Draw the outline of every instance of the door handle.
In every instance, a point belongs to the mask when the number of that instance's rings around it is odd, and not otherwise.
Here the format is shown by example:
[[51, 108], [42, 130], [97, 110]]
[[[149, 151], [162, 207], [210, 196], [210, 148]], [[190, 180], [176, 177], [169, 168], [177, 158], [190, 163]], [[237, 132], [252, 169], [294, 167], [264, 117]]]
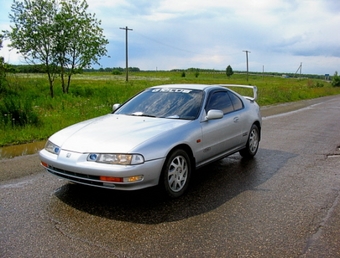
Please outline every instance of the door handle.
[[236, 123], [239, 121], [239, 117], [234, 117], [233, 121]]

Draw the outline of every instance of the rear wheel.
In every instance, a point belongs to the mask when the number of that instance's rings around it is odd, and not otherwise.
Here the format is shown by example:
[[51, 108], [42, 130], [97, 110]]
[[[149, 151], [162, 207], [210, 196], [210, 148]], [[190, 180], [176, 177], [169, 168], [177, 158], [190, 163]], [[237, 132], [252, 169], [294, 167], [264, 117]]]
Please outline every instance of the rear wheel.
[[188, 187], [190, 177], [191, 173], [191, 164], [190, 159], [188, 155], [185, 151], [181, 149], [177, 149], [170, 154], [166, 161], [162, 171], [161, 181], [163, 188], [168, 196], [175, 198], [181, 196], [185, 192]]
[[254, 124], [251, 129], [249, 135], [246, 147], [239, 152], [242, 157], [247, 158], [253, 158], [256, 154], [258, 150], [259, 145], [260, 135], [258, 127]]

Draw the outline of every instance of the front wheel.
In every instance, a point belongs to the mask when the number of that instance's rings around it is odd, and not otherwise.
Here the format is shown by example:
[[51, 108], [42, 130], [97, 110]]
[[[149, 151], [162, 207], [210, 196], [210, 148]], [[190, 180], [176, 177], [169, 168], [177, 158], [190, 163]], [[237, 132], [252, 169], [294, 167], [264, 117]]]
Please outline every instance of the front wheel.
[[260, 137], [259, 128], [254, 124], [251, 128], [246, 146], [246, 147], [239, 152], [242, 157], [247, 158], [253, 158], [257, 152], [258, 150]]
[[161, 183], [167, 195], [172, 198], [176, 198], [180, 196], [185, 192], [188, 187], [190, 177], [191, 173], [191, 164], [190, 159], [188, 155], [185, 151], [181, 149], [177, 149], [170, 154], [165, 163], [162, 171], [161, 178]]

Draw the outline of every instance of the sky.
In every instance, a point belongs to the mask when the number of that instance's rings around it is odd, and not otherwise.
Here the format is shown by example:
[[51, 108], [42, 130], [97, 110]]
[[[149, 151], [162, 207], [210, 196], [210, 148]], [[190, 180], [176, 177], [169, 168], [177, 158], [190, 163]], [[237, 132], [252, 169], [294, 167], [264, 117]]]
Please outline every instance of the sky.
[[[246, 51], [248, 51], [248, 63], [250, 72], [276, 72], [280, 73], [327, 74], [333, 75], [336, 71], [340, 72], [340, 0], [209, 0], [87, 0], [89, 13], [95, 13], [103, 28], [105, 37], [110, 41], [107, 47], [109, 57], [103, 57], [94, 68], [125, 67], [126, 63], [125, 54], [125, 32], [122, 28], [133, 29], [128, 31], [128, 67], [137, 67], [143, 70], [165, 70], [195, 68], [225, 70], [229, 64], [234, 71], [246, 71]], [[10, 29], [10, 22], [8, 16], [11, 11], [12, 0], [0, 0], [0, 31]], [[15, 50], [10, 51], [5, 40], [0, 53], [7, 63], [16, 64], [24, 64], [23, 58], [16, 54]]]

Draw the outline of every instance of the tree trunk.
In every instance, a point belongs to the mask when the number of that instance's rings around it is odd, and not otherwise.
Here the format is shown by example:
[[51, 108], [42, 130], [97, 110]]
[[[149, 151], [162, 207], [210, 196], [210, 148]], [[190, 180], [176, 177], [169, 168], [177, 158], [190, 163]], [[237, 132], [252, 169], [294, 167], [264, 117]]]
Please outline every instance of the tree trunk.
[[54, 78], [50, 75], [52, 74], [48, 73], [48, 77], [49, 83], [50, 95], [52, 99], [54, 96], [54, 88], [53, 90], [54, 82]]
[[50, 87], [50, 95], [52, 99], [54, 96], [53, 83], [54, 82], [50, 80], [49, 82], [50, 86], [49, 89]]
[[62, 91], [63, 93], [67, 93], [67, 90], [65, 86], [65, 81], [64, 74], [65, 76], [64, 62], [62, 61], [60, 61], [60, 73], [61, 81]]
[[71, 73], [68, 75], [67, 88], [67, 92], [68, 94], [69, 90], [71, 79], [72, 74]]
[[64, 73], [62, 71], [61, 75], [61, 79], [62, 89], [63, 93], [68, 93], [67, 89], [65, 87]]

